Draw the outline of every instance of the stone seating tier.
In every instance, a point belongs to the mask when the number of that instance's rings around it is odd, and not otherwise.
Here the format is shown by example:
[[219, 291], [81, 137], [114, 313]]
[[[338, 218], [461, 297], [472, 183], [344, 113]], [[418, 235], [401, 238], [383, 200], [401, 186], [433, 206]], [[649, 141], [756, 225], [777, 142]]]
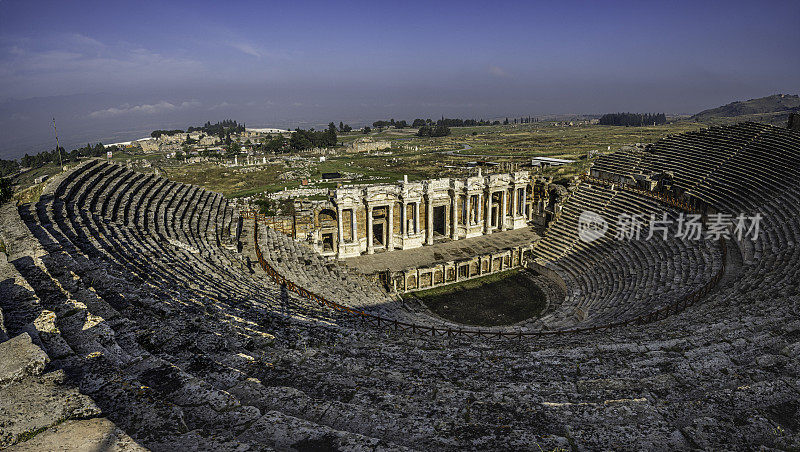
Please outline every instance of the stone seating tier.
[[[49, 360], [42, 371], [0, 389], [55, 404], [31, 412], [61, 414], [27, 424], [40, 434], [19, 436], [28, 427], [9, 430], [10, 420], [21, 419], [0, 403], [0, 441], [42, 450], [82, 422], [105, 426], [132, 451], [131, 442], [155, 450], [367, 449], [371, 450], [552, 449], [796, 449], [800, 368], [799, 269], [800, 193], [796, 185], [799, 147], [795, 133], [767, 129], [760, 138], [782, 164], [766, 165], [753, 146], [711, 169], [712, 159], [692, 174], [704, 174], [703, 196], [764, 214], [762, 235], [745, 248], [730, 240], [726, 275], [703, 301], [662, 321], [599, 332], [514, 339], [423, 337], [374, 328], [286, 293], [232, 248], [239, 219], [233, 206], [219, 195], [125, 170], [94, 159], [54, 179], [36, 205], [0, 206], [0, 234], [14, 243], [7, 263], [0, 263], [0, 329], [8, 339], [28, 334]], [[534, 328], [600, 323], [655, 307], [704, 281], [722, 263], [716, 241], [692, 246], [681, 241], [576, 243], [572, 226], [581, 209], [588, 206], [609, 218], [629, 209], [676, 213], [655, 201], [629, 192], [583, 184], [570, 199], [538, 255], [562, 275], [569, 291], [566, 301], [549, 314], [549, 325], [527, 325]], [[424, 313], [368, 298], [373, 288], [316, 260], [301, 270], [303, 250], [278, 238], [268, 247], [267, 231], [260, 232], [262, 250], [307, 280], [342, 281], [355, 302], [383, 313], [422, 320]], [[736, 175], [752, 161], [761, 185], [736, 185]], [[706, 142], [691, 134], [674, 140], [689, 148]], [[732, 130], [729, 139], [740, 142], [753, 134]], [[44, 387], [64, 396], [34, 398]]]

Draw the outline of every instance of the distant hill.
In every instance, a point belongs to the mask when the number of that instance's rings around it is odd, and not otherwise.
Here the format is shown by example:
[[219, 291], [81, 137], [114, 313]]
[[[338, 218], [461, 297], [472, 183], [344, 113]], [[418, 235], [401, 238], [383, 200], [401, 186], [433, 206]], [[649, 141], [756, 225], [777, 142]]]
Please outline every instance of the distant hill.
[[800, 112], [800, 96], [796, 95], [778, 94], [760, 98], [734, 102], [716, 108], [705, 110], [692, 116], [693, 120], [706, 123], [723, 123], [747, 121], [761, 122], [785, 127], [790, 112]]

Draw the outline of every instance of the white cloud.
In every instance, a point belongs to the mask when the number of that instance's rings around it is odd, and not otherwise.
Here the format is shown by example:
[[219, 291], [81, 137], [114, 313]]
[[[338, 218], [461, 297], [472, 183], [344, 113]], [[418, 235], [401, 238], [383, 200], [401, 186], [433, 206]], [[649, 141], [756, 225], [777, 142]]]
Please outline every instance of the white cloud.
[[240, 51], [245, 54], [258, 58], [262, 58], [263, 52], [251, 44], [244, 42], [229, 42], [228, 45], [233, 48]]
[[498, 77], [506, 77], [509, 75], [503, 69], [497, 66], [490, 66], [488, 70], [490, 74], [495, 76]]
[[0, 96], [19, 97], [57, 95], [85, 91], [89, 85], [97, 90], [105, 90], [145, 83], [162, 83], [166, 80], [180, 80], [201, 79], [207, 75], [205, 65], [198, 61], [182, 57], [163, 54], [139, 47], [132, 47], [124, 43], [111, 45], [80, 34], [63, 35], [59, 41], [49, 37], [35, 43], [19, 40], [0, 39], [0, 59], [4, 64], [0, 65]]
[[106, 45], [99, 41], [95, 39], [85, 35], [78, 33], [73, 33], [69, 35], [68, 40], [73, 44], [83, 47], [91, 48], [96, 49], [102, 49], [106, 47]]
[[185, 101], [177, 105], [163, 100], [154, 104], [146, 104], [136, 105], [124, 104], [119, 107], [110, 107], [106, 109], [91, 112], [88, 116], [94, 118], [105, 118], [133, 114], [141, 114], [148, 115], [197, 107], [202, 104], [198, 101]]
[[234, 104], [224, 101], [222, 102], [214, 105], [210, 107], [209, 106], [209, 110], [212, 110], [225, 108], [237, 106]]

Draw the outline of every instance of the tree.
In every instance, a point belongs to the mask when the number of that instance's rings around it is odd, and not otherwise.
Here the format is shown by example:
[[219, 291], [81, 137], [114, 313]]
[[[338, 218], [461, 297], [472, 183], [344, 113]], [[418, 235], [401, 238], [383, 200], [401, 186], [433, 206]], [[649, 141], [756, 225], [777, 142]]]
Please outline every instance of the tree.
[[611, 114], [605, 114], [600, 118], [599, 123], [601, 125], [634, 126], [643, 126], [663, 124], [666, 123], [666, 117], [664, 113], [653, 114], [621, 113], [613, 113]]
[[275, 154], [282, 152], [286, 146], [286, 140], [280, 135], [276, 135], [278, 136], [273, 137], [263, 145], [266, 150]]
[[381, 121], [377, 121], [373, 122], [372, 126], [377, 129], [380, 130], [394, 125], [394, 120], [390, 121], [380, 120]]
[[439, 124], [433, 128], [432, 135], [430, 136], [436, 137], [440, 137], [447, 136], [451, 134], [451, 132], [450, 128], [443, 124]]
[[337, 130], [335, 124], [332, 122], [330, 122], [327, 129], [325, 133], [325, 137], [324, 144], [329, 147], [335, 147], [337, 143]]
[[13, 193], [13, 187], [10, 178], [1, 177], [0, 180], [0, 205], [11, 200]]
[[308, 149], [313, 147], [313, 143], [309, 137], [309, 132], [306, 131], [299, 128], [297, 128], [290, 138], [289, 143], [289, 147], [295, 150], [301, 150]]
[[15, 160], [8, 160], [0, 159], [0, 177], [7, 176], [14, 173], [19, 170], [20, 164]]
[[183, 130], [178, 129], [175, 129], [171, 130], [156, 130], [152, 132], [151, 133], [151, 137], [154, 138], [158, 139], [161, 135], [171, 135], [183, 133]]
[[368, 126], [364, 126], [363, 130], [363, 134], [367, 134], [371, 133], [371, 128]]
[[240, 153], [241, 149], [241, 145], [236, 141], [231, 141], [227, 146], [227, 156], [230, 157], [234, 156]]

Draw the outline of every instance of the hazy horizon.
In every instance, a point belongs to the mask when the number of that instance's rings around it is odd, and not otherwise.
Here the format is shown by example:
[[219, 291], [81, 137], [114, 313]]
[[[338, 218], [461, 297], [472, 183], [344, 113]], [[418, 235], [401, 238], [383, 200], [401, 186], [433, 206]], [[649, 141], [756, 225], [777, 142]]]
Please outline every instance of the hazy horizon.
[[800, 92], [796, 75], [800, 66], [800, 5], [796, 2], [678, 2], [654, 5], [637, 2], [576, 3], [568, 2], [487, 4], [474, 2], [405, 3], [388, 6], [363, 3], [290, 2], [241, 5], [195, 2], [116, 4], [105, 2], [54, 2], [31, 6], [29, 2], [1, 1], [0, 12], [0, 158], [14, 158], [54, 147], [51, 117], [57, 118], [62, 145], [69, 149], [90, 142], [110, 142], [141, 138], [156, 128], [182, 128], [231, 117], [253, 127], [306, 127], [341, 121], [356, 126], [376, 120], [450, 117], [493, 118], [551, 114], [598, 114], [621, 111], [691, 114], [738, 100]]

